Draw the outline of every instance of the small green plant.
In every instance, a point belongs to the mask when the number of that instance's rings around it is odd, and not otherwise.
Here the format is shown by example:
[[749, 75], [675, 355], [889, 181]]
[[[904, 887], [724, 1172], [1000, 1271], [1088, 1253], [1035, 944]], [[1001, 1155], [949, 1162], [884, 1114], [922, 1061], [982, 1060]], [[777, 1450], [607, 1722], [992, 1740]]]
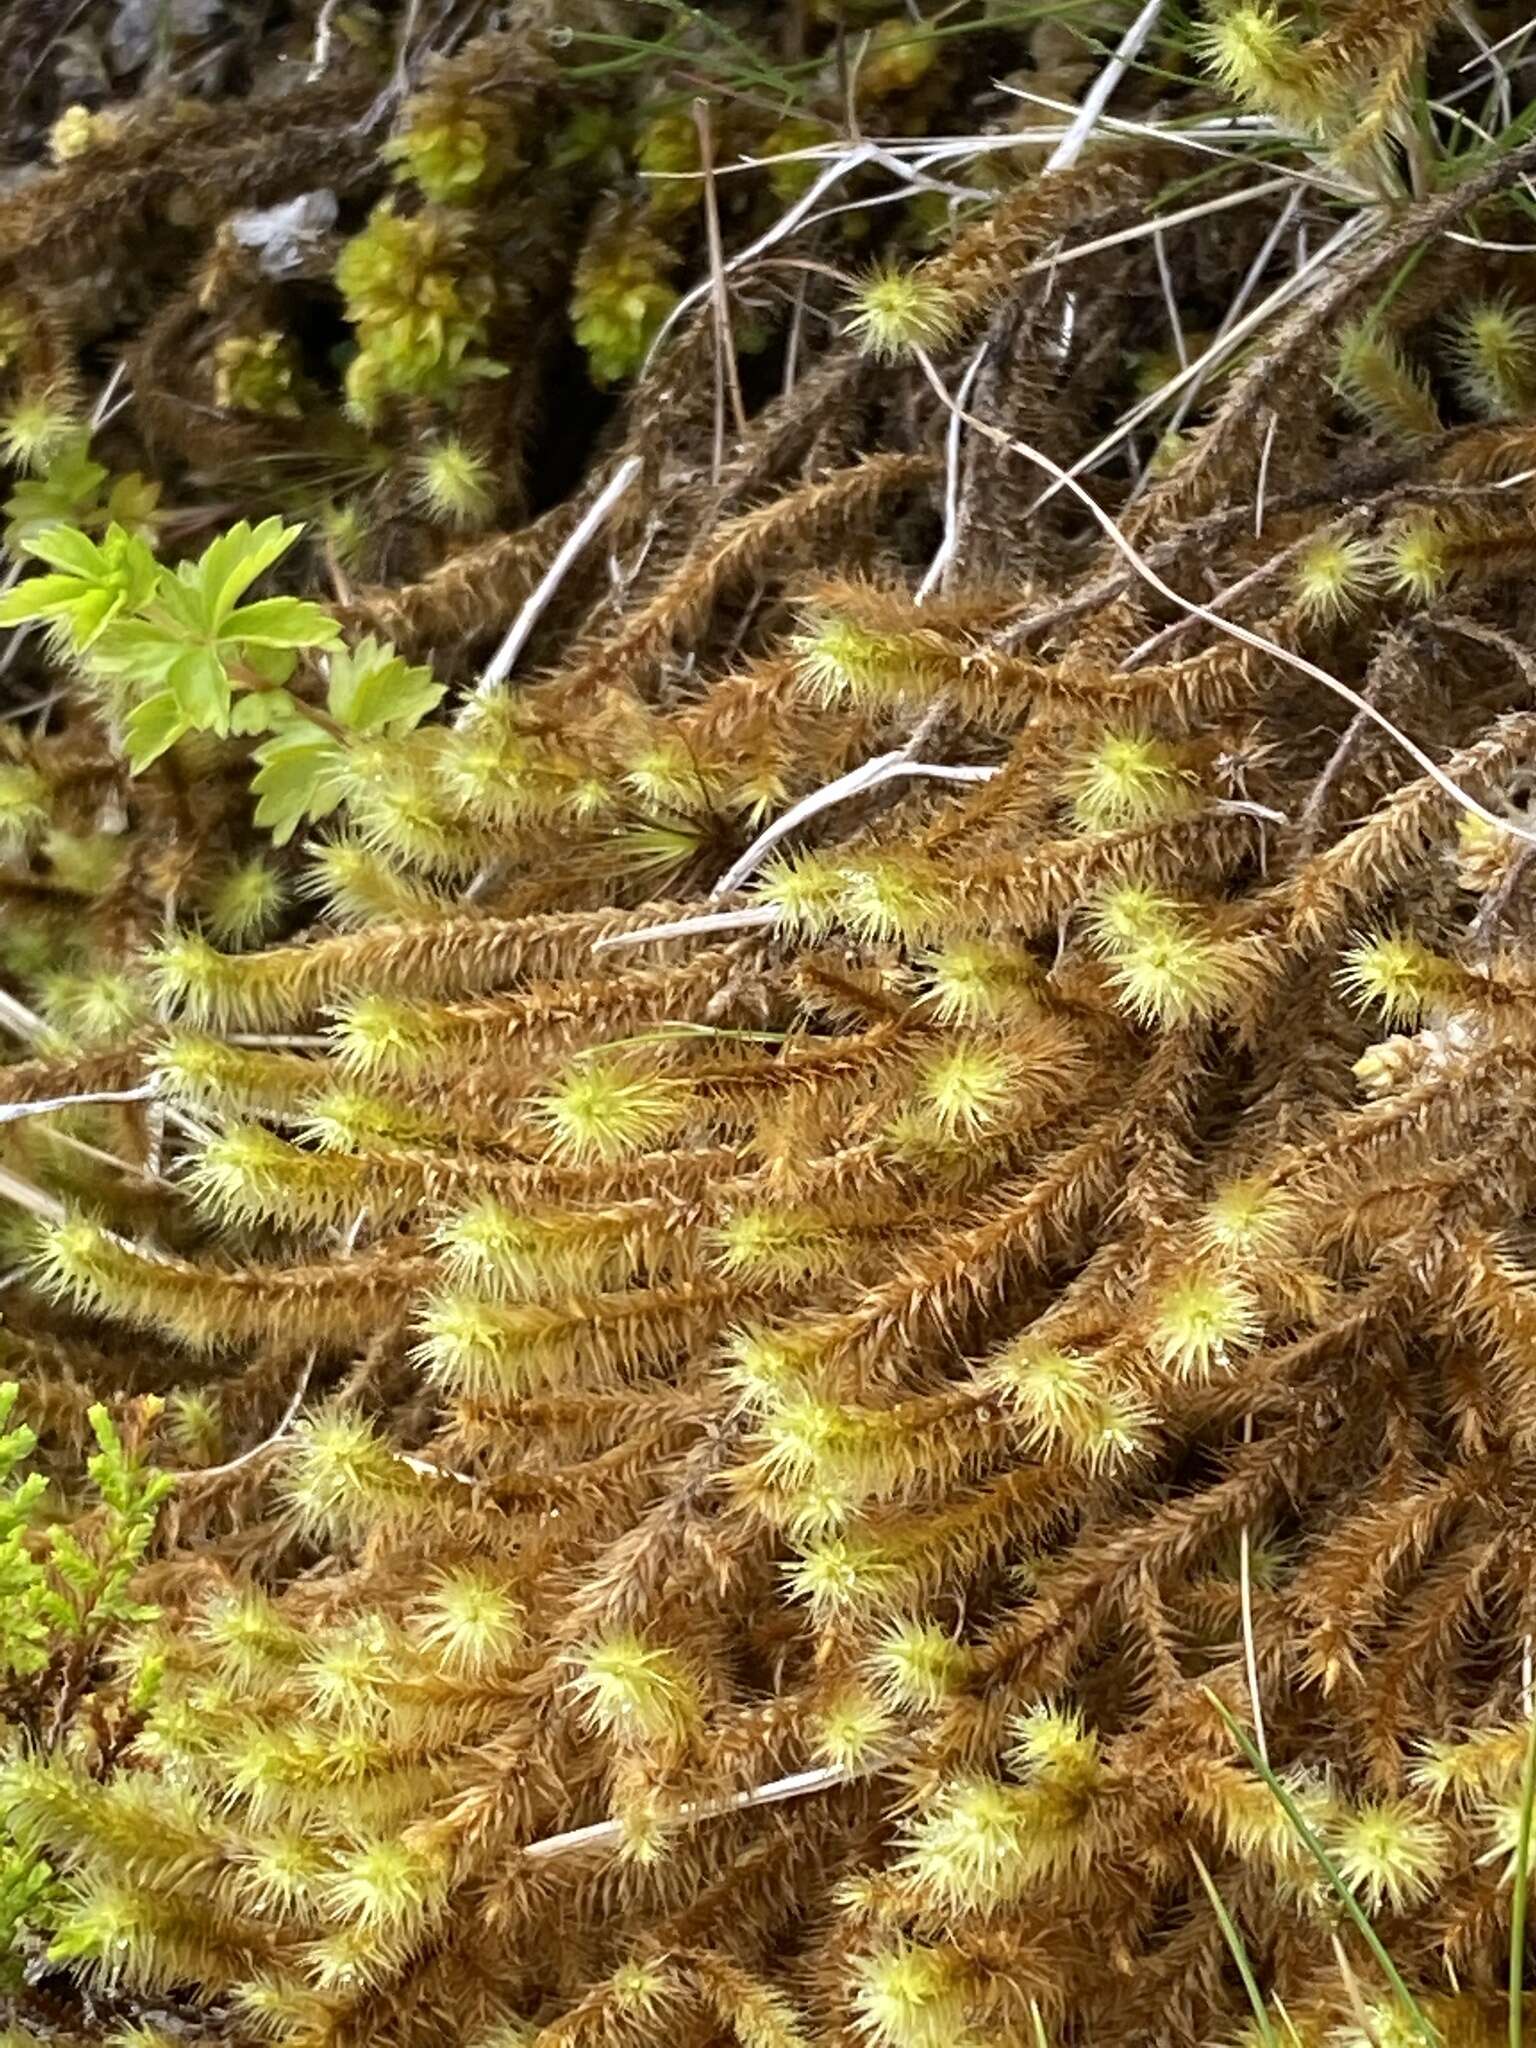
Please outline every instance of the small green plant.
[[631, 378], [641, 367], [651, 344], [680, 296], [666, 279], [676, 260], [674, 252], [631, 212], [621, 211], [610, 221], [599, 225], [588, 240], [575, 267], [570, 312], [576, 340], [586, 353], [592, 380], [602, 387]]
[[336, 280], [357, 335], [358, 349], [346, 376], [347, 397], [358, 416], [372, 420], [387, 398], [418, 396], [449, 402], [472, 380], [505, 376], [506, 370], [483, 354], [495, 289], [490, 272], [467, 246], [465, 217], [434, 206], [409, 216], [382, 202], [363, 229], [346, 244], [337, 263]]
[[[12, 1380], [0, 1385], [0, 1754], [72, 1747], [79, 1708], [102, 1670], [104, 1653], [158, 1618], [158, 1610], [135, 1599], [130, 1586], [153, 1537], [161, 1506], [174, 1486], [170, 1475], [151, 1469], [99, 1403], [87, 1415], [97, 1448], [85, 1467], [97, 1505], [76, 1520], [50, 1517], [46, 1474], [28, 1467], [38, 1441], [33, 1429], [14, 1420], [19, 1388]], [[23, 1952], [46, 1934], [59, 1898], [52, 1871], [26, 1829], [8, 1811], [0, 1816], [0, 1989], [18, 1976]], [[130, 1718], [142, 1713], [152, 1699], [161, 1666], [153, 1655], [125, 1659], [135, 1672], [124, 1705]], [[139, 1404], [139, 1425], [153, 1421], [161, 1404], [150, 1399]]]
[[399, 738], [419, 724], [445, 693], [428, 668], [407, 664], [389, 644], [366, 639], [353, 650], [337, 650], [328, 660], [327, 723], [322, 725], [295, 706], [256, 751], [257, 771], [252, 787], [257, 797], [256, 822], [270, 829], [277, 844], [285, 843], [301, 822], [327, 817], [343, 799], [349, 787], [349, 745], [365, 738]]
[[502, 184], [517, 161], [518, 134], [515, 118], [503, 99], [451, 85], [441, 85], [416, 95], [406, 104], [401, 130], [385, 145], [381, 156], [394, 165], [396, 179], [413, 182], [428, 200], [440, 204], [458, 204], [473, 196], [482, 197]]
[[22, 552], [30, 538], [52, 526], [69, 525], [94, 533], [114, 524], [146, 540], [153, 538], [160, 488], [135, 471], [112, 480], [106, 466], [90, 457], [88, 430], [72, 429], [53, 449], [39, 475], [19, 477], [3, 507], [8, 519], [4, 532], [5, 546], [14, 553]]
[[300, 368], [294, 343], [280, 332], [270, 330], [257, 334], [233, 334], [222, 338], [213, 351], [214, 390], [217, 403], [224, 408], [272, 418], [298, 418], [302, 410], [299, 401]]
[[[25, 1469], [38, 1441], [31, 1427], [12, 1423], [20, 1388], [13, 1381], [0, 1384], [0, 1678], [9, 1682], [46, 1673], [59, 1657], [78, 1663], [78, 1650], [92, 1648], [114, 1627], [154, 1620], [157, 1610], [132, 1600], [127, 1589], [152, 1539], [159, 1508], [174, 1487], [171, 1478], [150, 1468], [127, 1444], [103, 1405], [92, 1406], [87, 1417], [98, 1448], [87, 1461], [87, 1473], [102, 1510], [87, 1535], [77, 1534], [66, 1522], [54, 1521], [39, 1542], [36, 1528], [49, 1487], [44, 1473]], [[158, 1402], [141, 1403], [142, 1419], [153, 1420]]]
[[[348, 792], [348, 747], [356, 741], [400, 738], [437, 705], [444, 691], [428, 669], [407, 664], [389, 644], [367, 639], [347, 651], [334, 619], [316, 602], [281, 596], [243, 602], [252, 585], [287, 553], [303, 530], [274, 518], [253, 526], [243, 521], [211, 543], [199, 558], [169, 568], [159, 563], [145, 541], [112, 524], [100, 542], [69, 525], [52, 525], [24, 540], [23, 549], [51, 570], [0, 596], [0, 624], [42, 623], [104, 689], [123, 725], [125, 753], [133, 770], [142, 771], [189, 733], [265, 736], [255, 752], [256, 819], [282, 844], [303, 821], [324, 818]], [[288, 689], [302, 656], [322, 654], [328, 658], [325, 709], [310, 705]]]
[[281, 687], [293, 677], [301, 651], [336, 646], [340, 631], [325, 609], [307, 600], [281, 596], [242, 603], [251, 586], [281, 559], [303, 530], [272, 517], [255, 526], [242, 520], [220, 536], [196, 559], [170, 568], [160, 564], [146, 542], [113, 522], [100, 542], [63, 523], [28, 535], [21, 548], [52, 570], [0, 596], [0, 626], [40, 622], [116, 696], [130, 765], [140, 771], [192, 730], [220, 735], [265, 731], [301, 713], [297, 701]]

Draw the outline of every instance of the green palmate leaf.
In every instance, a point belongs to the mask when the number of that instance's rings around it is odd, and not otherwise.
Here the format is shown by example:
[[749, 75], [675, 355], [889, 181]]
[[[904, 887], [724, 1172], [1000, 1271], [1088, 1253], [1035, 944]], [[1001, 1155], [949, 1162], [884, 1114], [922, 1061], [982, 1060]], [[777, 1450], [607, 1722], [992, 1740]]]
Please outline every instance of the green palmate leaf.
[[223, 634], [244, 592], [285, 554], [303, 532], [302, 525], [285, 526], [281, 519], [273, 516], [254, 527], [242, 520], [212, 542], [195, 564], [183, 564], [178, 574], [199, 593], [206, 607], [209, 628]]
[[185, 641], [165, 626], [137, 618], [119, 618], [110, 623], [92, 649], [92, 667], [101, 675], [142, 687], [156, 683], [165, 683], [185, 651]]
[[242, 666], [255, 672], [267, 685], [280, 686], [290, 679], [299, 663], [297, 654], [288, 648], [240, 643], [239, 656]]
[[220, 735], [228, 733], [232, 691], [228, 672], [217, 650], [205, 646], [183, 650], [169, 670], [167, 678], [171, 692], [189, 727], [210, 730]]
[[288, 647], [335, 644], [339, 632], [323, 608], [300, 599], [276, 598], [237, 609], [244, 592], [287, 551], [303, 530], [272, 518], [254, 528], [242, 521], [212, 542], [196, 561], [182, 562], [161, 581], [155, 609], [191, 639], [235, 648], [243, 644]]
[[160, 689], [145, 697], [129, 712], [125, 724], [125, 750], [131, 769], [136, 773], [143, 770], [184, 736], [191, 728], [174, 694], [168, 689]]
[[146, 544], [114, 524], [99, 544], [74, 528], [55, 524], [29, 536], [24, 550], [48, 565], [55, 573], [29, 579], [0, 597], [0, 626], [46, 620], [67, 634], [77, 652], [90, 649], [120, 613], [142, 605], [154, 588], [159, 570]]
[[285, 844], [303, 823], [323, 819], [339, 805], [347, 786], [347, 755], [342, 743], [307, 721], [286, 727], [256, 750], [258, 768], [251, 787], [257, 799], [255, 822], [271, 831], [275, 844]]
[[79, 578], [62, 575], [45, 575], [31, 578], [0, 595], [0, 626], [13, 627], [28, 623], [67, 618], [80, 596]]
[[290, 597], [279, 597], [260, 601], [231, 612], [220, 629], [220, 642], [237, 640], [246, 646], [282, 649], [336, 646], [341, 636], [335, 620], [317, 603]]
[[99, 576], [105, 567], [102, 550], [78, 529], [60, 524], [35, 535], [26, 545], [26, 553], [69, 575], [90, 580]]
[[[87, 434], [76, 434], [54, 455], [44, 476], [21, 480], [3, 506], [9, 520], [5, 534], [6, 544], [15, 551], [41, 530], [63, 523], [77, 523], [96, 511], [100, 490], [108, 474], [105, 467], [89, 458]], [[114, 519], [118, 517], [116, 504], [110, 508]], [[133, 520], [121, 520], [128, 527]]]
[[366, 638], [354, 648], [332, 655], [329, 666], [328, 707], [333, 717], [361, 735], [399, 735], [411, 729], [439, 703], [446, 692], [427, 667], [409, 665], [389, 643]]
[[213, 644], [217, 631], [212, 608], [198, 579], [198, 563], [184, 563], [163, 572], [154, 596], [154, 620], [163, 630], [185, 642], [192, 641]]
[[161, 494], [161, 485], [147, 479], [136, 471], [115, 480], [108, 494], [105, 509], [108, 520], [119, 525], [126, 531], [148, 541], [154, 538], [157, 510]]
[[[289, 596], [267, 599], [242, 608], [234, 600], [284, 552], [300, 530], [273, 519], [254, 529], [243, 523], [213, 542], [199, 559], [170, 572], [157, 568], [142, 542], [135, 560], [154, 571], [131, 592], [139, 617], [110, 619], [98, 636], [93, 663], [99, 673], [142, 695], [127, 717], [128, 753], [134, 769], [143, 768], [189, 731], [250, 734], [277, 730], [292, 720], [296, 706], [281, 688], [292, 676], [300, 647], [330, 647], [340, 639], [336, 623], [321, 606]], [[59, 545], [64, 559], [85, 566], [91, 542], [73, 533]], [[237, 701], [233, 667], [273, 687]]]
[[232, 734], [253, 736], [259, 734], [286, 730], [301, 714], [294, 698], [284, 689], [276, 687], [266, 690], [253, 690], [235, 698], [230, 715], [230, 730]]

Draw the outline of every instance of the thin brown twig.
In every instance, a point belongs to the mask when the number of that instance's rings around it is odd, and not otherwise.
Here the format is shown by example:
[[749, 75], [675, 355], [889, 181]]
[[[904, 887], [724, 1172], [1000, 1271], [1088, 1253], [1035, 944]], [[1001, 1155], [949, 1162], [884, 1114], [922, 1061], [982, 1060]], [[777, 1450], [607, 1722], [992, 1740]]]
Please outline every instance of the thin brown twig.
[[[1298, 860], [1306, 860], [1314, 849], [1329, 795], [1355, 753], [1373, 718], [1363, 709], [1356, 713], [1346, 726], [1323, 770], [1314, 783], [1298, 820]], [[1407, 637], [1394, 633], [1388, 637], [1372, 661], [1363, 686], [1363, 694], [1369, 705], [1377, 706], [1389, 667], [1400, 661], [1407, 651]]]
[[[1455, 782], [1432, 756], [1351, 685], [1293, 649], [1226, 618], [1169, 585], [1136, 548], [1110, 514], [1081, 486], [1075, 475], [1038, 448], [967, 412], [964, 417], [996, 444], [1027, 459], [1053, 479], [1055, 487], [1068, 489], [1140, 578], [1164, 598], [1232, 638], [1302, 674], [1351, 705], [1387, 734], [1431, 782], [1484, 822], [1526, 843], [1536, 845], [1536, 832], [1492, 810]], [[930, 385], [947, 409], [955, 409], [957, 403], [925, 350], [913, 352]]]

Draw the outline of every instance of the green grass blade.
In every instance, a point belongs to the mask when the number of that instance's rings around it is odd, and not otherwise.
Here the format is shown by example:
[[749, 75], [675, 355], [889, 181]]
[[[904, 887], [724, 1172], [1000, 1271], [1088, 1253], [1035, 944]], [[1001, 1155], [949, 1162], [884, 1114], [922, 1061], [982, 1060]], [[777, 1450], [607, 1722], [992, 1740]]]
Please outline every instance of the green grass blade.
[[1484, 164], [1506, 155], [1527, 140], [1536, 128], [1536, 101], [1526, 106], [1498, 133], [1457, 159], [1456, 168], [1458, 172], [1475, 170]]
[[1275, 1774], [1260, 1755], [1252, 1741], [1219, 1698], [1206, 1687], [1206, 1693], [1252, 1768], [1260, 1775], [1329, 1884], [1379, 1966], [1401, 2008], [1427, 2048], [1443, 2048], [1440, 2035], [1419, 2006], [1331, 1857]]
[[1197, 1852], [1191, 1847], [1190, 1854], [1240, 1975], [1252, 2009], [1263, 2048], [1278, 2048], [1277, 2038], [1240, 1932], [1232, 1918], [1208, 1869]]
[[1372, 303], [1365, 317], [1366, 324], [1373, 324], [1381, 319], [1394, 300], [1406, 287], [1423, 258], [1430, 244], [1426, 241], [1410, 251], [1401, 264], [1397, 266], [1388, 282]]
[[1536, 1712], [1532, 1713], [1523, 1768], [1514, 1878], [1508, 1988], [1508, 2038], [1511, 2048], [1521, 2048], [1523, 2033], [1524, 1972], [1529, 1886], [1529, 1856], [1536, 1799]]

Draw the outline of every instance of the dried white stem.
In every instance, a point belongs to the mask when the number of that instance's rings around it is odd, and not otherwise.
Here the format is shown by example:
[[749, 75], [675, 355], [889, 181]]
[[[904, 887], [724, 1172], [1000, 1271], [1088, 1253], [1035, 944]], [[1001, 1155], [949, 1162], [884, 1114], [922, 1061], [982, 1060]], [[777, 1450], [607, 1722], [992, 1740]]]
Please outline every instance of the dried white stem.
[[[48, 1028], [40, 1017], [8, 992], [0, 988], [0, 1027], [7, 1028], [29, 1041], [35, 1041], [46, 1036]], [[168, 1105], [165, 1110], [166, 1118], [200, 1143], [210, 1134], [183, 1112]]]
[[562, 546], [542, 579], [526, 600], [476, 686], [475, 694], [482, 697], [494, 691], [509, 675], [538, 622], [577, 559], [600, 529], [643, 465], [640, 457], [631, 455], [619, 467]]
[[1271, 407], [1259, 462], [1255, 498], [1254, 532], [1256, 539], [1262, 535], [1266, 503], [1269, 466], [1273, 446], [1278, 426], [1278, 413]]
[[1489, 58], [1500, 54], [1523, 37], [1536, 34], [1536, 24], [1526, 22], [1508, 32], [1496, 42], [1489, 44], [1479, 35], [1477, 39], [1482, 45], [1482, 53], [1463, 64], [1461, 70], [1465, 72], [1486, 64]]
[[[964, 426], [963, 416], [957, 413], [951, 417], [946, 436], [946, 460], [943, 538], [916, 592], [914, 602], [921, 605], [933, 591], [941, 586], [954, 560], [959, 541], [960, 459]], [[968, 401], [985, 359], [989, 343], [984, 339], [974, 353], [959, 386], [959, 399], [962, 406]]]
[[[1497, 81], [1495, 88], [1501, 124], [1507, 126], [1514, 118], [1511, 82], [1507, 67], [1501, 60], [1499, 48], [1488, 41], [1469, 6], [1457, 5], [1452, 11], [1463, 33], [1480, 48], [1482, 57], [1460, 67], [1464, 73], [1474, 65], [1487, 65], [1495, 73]], [[1471, 93], [1480, 89], [1478, 80], [1473, 79], [1461, 90]]]
[[322, 76], [328, 65], [334, 29], [334, 22], [340, 0], [324, 0], [317, 21], [310, 62], [306, 75], [306, 82], [314, 83]]
[[0, 1199], [6, 1199], [50, 1222], [61, 1223], [66, 1219], [64, 1203], [29, 1181], [0, 1164]]
[[447, 1479], [467, 1487], [473, 1487], [478, 1483], [472, 1476], [408, 1453], [396, 1452], [395, 1460], [419, 1475], [435, 1479]]
[[662, 923], [631, 932], [610, 934], [594, 942], [591, 950], [594, 954], [623, 947], [693, 936], [702, 933], [771, 927], [778, 922], [778, 912], [772, 908], [755, 906], [732, 911], [711, 913]]
[[[1301, 193], [1293, 191], [1262, 242], [1218, 326], [1213, 345], [1221, 342], [1239, 318], [1268, 266], [1278, 245], [1300, 204]], [[1170, 420], [1167, 432], [1176, 432], [1192, 410], [1201, 389], [1202, 379], [1196, 378], [1189, 386]]]
[[224, 1034], [224, 1042], [230, 1045], [252, 1048], [259, 1048], [325, 1052], [331, 1050], [331, 1041], [323, 1036], [312, 1034], [288, 1033], [231, 1032]]
[[710, 891], [712, 901], [735, 893], [781, 840], [823, 810], [905, 776], [965, 782], [979, 782], [991, 779], [998, 771], [994, 766], [954, 766], [911, 761], [906, 746], [871, 760], [802, 798], [777, 820], [765, 828]]
[[[848, 1774], [839, 1767], [825, 1766], [796, 1773], [721, 1800], [684, 1804], [678, 1816], [690, 1821], [714, 1817], [812, 1794], [848, 1781]], [[622, 1823], [610, 1819], [529, 1843], [522, 1851], [524, 1858], [544, 1860], [587, 1848], [616, 1846], [622, 1839]]]
[[[1238, 150], [1220, 147], [1213, 138], [1264, 143], [1287, 139], [1275, 123], [1261, 116], [1218, 119], [1181, 126], [1168, 122], [1148, 122], [1105, 114], [1098, 124], [1105, 132], [1120, 136], [1149, 138], [1235, 163], [1252, 162]], [[919, 160], [924, 166], [954, 157], [974, 157], [999, 148], [1056, 142], [1065, 131], [1035, 129], [989, 140], [985, 137], [934, 141]], [[1320, 167], [1284, 163], [1274, 166], [1286, 185], [1316, 189], [1335, 198], [1361, 199], [1360, 191]], [[999, 83], [999, 90], [1030, 105], [1075, 116], [1077, 106], [1014, 84]]]
[[1053, 271], [1115, 247], [1163, 234], [1166, 230], [1271, 196], [1286, 188], [1287, 180], [1277, 178], [1160, 216], [1151, 221], [1142, 221], [1095, 238], [1048, 257], [1038, 259], [1025, 268], [1020, 276], [1031, 276]]
[[[1256, 1745], [1261, 1758], [1268, 1764], [1268, 1754], [1259, 1683], [1256, 1644], [1252, 1609], [1251, 1542], [1249, 1525], [1245, 1521], [1240, 1531], [1239, 1566], [1242, 1626], [1245, 1666]], [[1244, 1418], [1243, 1440], [1246, 1445], [1252, 1442], [1253, 1419], [1251, 1413]]]
[[[699, 142], [711, 290], [715, 313], [716, 371], [730, 397], [734, 426], [739, 437], [746, 433], [747, 421], [736, 356], [719, 213], [709, 102], [701, 97], [693, 101], [693, 116]], [[717, 440], [716, 478], [720, 466]]]
[[1153, 251], [1161, 289], [1180, 370], [1187, 369], [1189, 365], [1189, 353], [1167, 255], [1165, 235], [1160, 226], [1153, 233]]
[[1525, 255], [1536, 253], [1536, 242], [1515, 242], [1478, 237], [1453, 230], [1444, 230], [1445, 238], [1485, 252], [1494, 253], [1515, 253]]
[[[852, 171], [873, 160], [875, 153], [873, 146], [863, 142], [854, 148], [840, 151], [822, 175], [763, 234], [729, 260], [725, 267], [728, 273], [755, 261], [807, 220], [827, 192]], [[681, 319], [714, 290], [713, 280], [709, 278], [685, 293], [660, 327], [647, 353], [647, 368]], [[774, 161], [792, 160], [792, 155]]]
[[[1309, 534], [1270, 557], [1216, 593], [1210, 600], [1212, 609], [1221, 609], [1253, 588], [1273, 578], [1292, 560], [1315, 541], [1317, 535]], [[1188, 631], [1196, 621], [1187, 615], [1148, 636], [1124, 658], [1120, 665], [1123, 674], [1141, 667], [1148, 657]], [[1340, 522], [1328, 531], [1348, 530], [1348, 522]]]
[[39, 1016], [7, 991], [0, 989], [0, 1025], [10, 1029], [19, 1036], [29, 1040], [35, 1040], [45, 1035], [47, 1027]]
[[[954, 781], [988, 781], [997, 769], [920, 763], [913, 758], [937, 720], [926, 715], [902, 747], [878, 757], [809, 793], [760, 833], [710, 890], [712, 901], [733, 894], [750, 877], [773, 847], [810, 818], [839, 803], [907, 775]], [[955, 556], [959, 535], [960, 459], [964, 425], [963, 413], [953, 413], [946, 436], [945, 526], [942, 541], [913, 599], [920, 606], [942, 581]], [[988, 343], [984, 340], [972, 355], [959, 388], [960, 404], [965, 405], [985, 359]]]
[[1067, 132], [1048, 159], [1044, 168], [1048, 172], [1068, 169], [1076, 162], [1112, 96], [1155, 25], [1162, 8], [1162, 0], [1146, 0], [1146, 4], [1127, 30], [1116, 50], [1094, 81]]
[[[1066, 116], [1060, 128], [1039, 127], [1028, 130], [859, 141], [864, 161], [877, 160], [888, 165], [909, 158], [918, 173], [935, 163], [957, 161], [1024, 148], [1056, 146], [1081, 111], [1078, 103], [1057, 99], [998, 79], [996, 89], [1010, 96]], [[1145, 136], [1237, 161], [1246, 160], [1214, 145], [1211, 137], [1265, 143], [1285, 138], [1275, 122], [1265, 116], [1221, 116], [1203, 120], [1157, 123], [1104, 115], [1098, 125], [1115, 133]], [[746, 152], [718, 170], [720, 177], [759, 172], [765, 167], [799, 161], [843, 165], [854, 149], [845, 141], [814, 144], [763, 159]], [[1286, 183], [1303, 182], [1337, 192], [1337, 183], [1298, 167], [1283, 167]], [[652, 173], [657, 180], [697, 181], [698, 171]]]
[[131, 1089], [94, 1091], [71, 1096], [38, 1099], [16, 1103], [0, 1103], [0, 1124], [16, 1121], [29, 1117], [46, 1115], [98, 1104], [125, 1104], [148, 1101], [157, 1093], [156, 1083], [150, 1082]]
[[[93, 431], [103, 425], [121, 409], [121, 405], [114, 407], [113, 400], [126, 373], [125, 365], [120, 359], [114, 366], [98, 398], [89, 419], [89, 426]], [[129, 400], [125, 397], [121, 404], [126, 404]]]
[[402, 97], [409, 91], [411, 79], [410, 44], [415, 31], [421, 0], [407, 0], [406, 15], [398, 37], [396, 52], [396, 61], [391, 91], [394, 97]]
[[869, 142], [872, 160], [901, 180], [908, 190], [923, 190], [966, 201], [972, 200], [978, 196], [975, 188], [932, 177], [919, 161], [909, 164], [880, 142]]
[[[841, 214], [905, 200], [908, 191], [876, 194], [817, 211], [821, 198], [851, 172], [875, 160], [894, 170], [900, 145], [863, 144], [838, 150], [814, 185], [761, 236], [725, 262], [726, 275], [755, 264], [788, 235]], [[1025, 267], [1020, 277], [1040, 274], [1058, 264], [1079, 260], [1108, 248], [1295, 188], [1293, 175], [1269, 178], [1240, 192], [1223, 195], [1095, 239], [1057, 257], [1041, 259]], [[951, 156], [960, 158], [1029, 146], [1053, 140], [1049, 131], [1032, 134], [969, 138], [925, 147], [919, 167]], [[660, 328], [647, 355], [647, 367], [681, 320], [714, 290], [708, 278], [683, 296]], [[827, 159], [829, 145], [819, 145], [767, 161], [781, 164], [795, 160], [820, 161]], [[1165, 135], [1161, 129], [1106, 119], [1101, 125], [1120, 131]], [[759, 160], [747, 158], [734, 165], [717, 168], [717, 176], [759, 167]], [[1166, 131], [1166, 139], [1206, 149], [1186, 131]], [[1207, 150], [1221, 157], [1231, 152]], [[978, 190], [966, 196], [984, 197]]]
[[1250, 1531], [1245, 1523], [1240, 1532], [1239, 1567], [1245, 1666], [1257, 1750], [1267, 1764], [1268, 1756], [1259, 1685], [1252, 1607], [1251, 1558]]
[[1282, 826], [1288, 825], [1290, 821], [1288, 814], [1268, 806], [1246, 799], [1231, 798], [1215, 800], [1210, 807], [1214, 812], [1225, 815], [1246, 816]]

